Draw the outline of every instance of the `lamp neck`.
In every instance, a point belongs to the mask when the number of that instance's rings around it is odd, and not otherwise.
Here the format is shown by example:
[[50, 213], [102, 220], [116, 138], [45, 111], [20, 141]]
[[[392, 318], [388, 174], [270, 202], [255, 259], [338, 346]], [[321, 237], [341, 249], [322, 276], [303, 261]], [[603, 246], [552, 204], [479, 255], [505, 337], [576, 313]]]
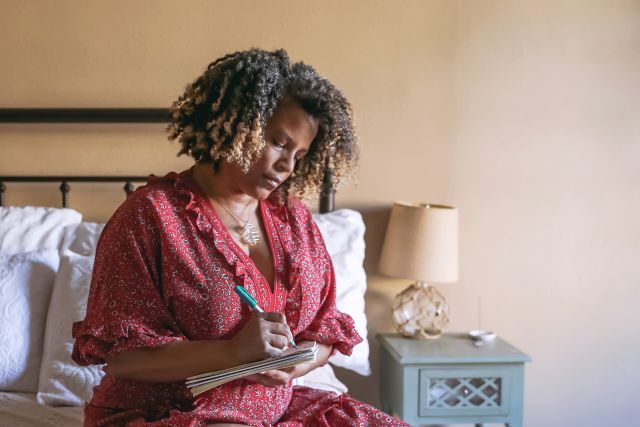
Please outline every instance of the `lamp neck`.
[[431, 286], [426, 282], [419, 280], [417, 280], [414, 284], [413, 286], [417, 288], [427, 289]]

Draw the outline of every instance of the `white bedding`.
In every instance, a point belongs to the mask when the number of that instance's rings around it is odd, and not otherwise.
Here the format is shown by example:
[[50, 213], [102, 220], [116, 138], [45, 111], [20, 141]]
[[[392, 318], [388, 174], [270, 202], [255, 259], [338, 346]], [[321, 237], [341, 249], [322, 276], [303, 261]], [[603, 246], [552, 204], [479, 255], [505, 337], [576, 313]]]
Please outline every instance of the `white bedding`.
[[2, 426], [21, 427], [31, 427], [35, 426], [44, 427], [78, 427], [82, 426], [83, 420], [83, 407], [54, 407], [46, 405], [41, 405], [36, 402], [36, 395], [32, 393], [14, 393], [0, 392], [0, 423]]

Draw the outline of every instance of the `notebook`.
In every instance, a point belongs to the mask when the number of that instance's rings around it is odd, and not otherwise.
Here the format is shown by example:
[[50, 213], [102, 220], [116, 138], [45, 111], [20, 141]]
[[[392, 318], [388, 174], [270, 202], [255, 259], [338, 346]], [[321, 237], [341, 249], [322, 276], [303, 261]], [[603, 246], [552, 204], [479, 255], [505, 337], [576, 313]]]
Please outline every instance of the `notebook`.
[[298, 346], [298, 349], [290, 348], [284, 351], [278, 356], [250, 363], [219, 371], [210, 372], [194, 376], [187, 378], [186, 383], [194, 397], [210, 389], [240, 378], [273, 369], [282, 369], [304, 363], [315, 362], [318, 350], [318, 346], [316, 342], [308, 342]]

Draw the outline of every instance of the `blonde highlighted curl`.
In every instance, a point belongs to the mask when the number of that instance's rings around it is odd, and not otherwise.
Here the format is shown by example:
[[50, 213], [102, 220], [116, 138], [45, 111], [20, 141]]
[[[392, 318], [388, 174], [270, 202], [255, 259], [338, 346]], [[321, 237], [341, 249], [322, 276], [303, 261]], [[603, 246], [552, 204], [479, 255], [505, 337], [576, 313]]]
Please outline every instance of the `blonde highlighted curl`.
[[333, 174], [335, 187], [345, 178], [352, 175], [358, 159], [357, 138], [354, 131], [352, 109], [344, 95], [327, 80], [323, 78], [311, 67], [301, 62], [290, 63], [288, 55], [283, 49], [270, 52], [258, 49], [230, 53], [210, 64], [205, 72], [186, 88], [185, 92], [170, 108], [169, 139], [178, 141], [181, 146], [178, 155], [188, 154], [199, 162], [204, 161], [211, 162], [217, 172], [221, 161], [236, 162], [246, 173], [260, 157], [266, 146], [264, 135], [265, 125], [284, 96], [294, 101], [309, 114], [318, 120], [318, 132], [307, 154], [297, 162], [292, 174], [277, 190], [285, 201], [291, 195], [299, 197], [310, 197], [320, 193], [325, 174], [330, 170]]

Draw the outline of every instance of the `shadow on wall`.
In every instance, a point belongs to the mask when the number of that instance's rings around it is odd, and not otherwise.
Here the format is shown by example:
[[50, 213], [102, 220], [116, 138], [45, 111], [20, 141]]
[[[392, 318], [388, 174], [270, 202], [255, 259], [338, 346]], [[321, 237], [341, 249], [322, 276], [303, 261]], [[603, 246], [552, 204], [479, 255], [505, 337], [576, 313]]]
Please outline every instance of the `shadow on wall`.
[[368, 275], [377, 274], [377, 266], [380, 256], [389, 219], [391, 210], [391, 206], [381, 206], [379, 207], [357, 207], [353, 208], [361, 213], [366, 228], [365, 235], [365, 256], [364, 267]]
[[365, 307], [368, 323], [368, 340], [370, 348], [370, 360], [372, 375], [367, 377], [362, 376], [352, 371], [341, 368], [334, 367], [335, 374], [340, 380], [346, 384], [349, 389], [348, 393], [355, 398], [381, 409], [380, 401], [379, 378], [379, 342], [375, 335], [384, 332], [389, 332], [393, 330], [390, 318], [392, 300], [385, 294], [372, 290], [368, 290], [365, 299], [366, 309]]
[[380, 408], [379, 389], [379, 343], [375, 335], [380, 333], [393, 331], [393, 325], [391, 321], [391, 308], [396, 289], [385, 284], [388, 279], [378, 274], [377, 267], [391, 210], [390, 206], [350, 206], [345, 208], [357, 210], [361, 213], [366, 228], [365, 239], [366, 244], [364, 266], [367, 276], [367, 291], [365, 295], [365, 309], [368, 325], [368, 339], [370, 350], [371, 376], [365, 377], [348, 370], [334, 367], [337, 377], [348, 386], [350, 395], [357, 399]]

